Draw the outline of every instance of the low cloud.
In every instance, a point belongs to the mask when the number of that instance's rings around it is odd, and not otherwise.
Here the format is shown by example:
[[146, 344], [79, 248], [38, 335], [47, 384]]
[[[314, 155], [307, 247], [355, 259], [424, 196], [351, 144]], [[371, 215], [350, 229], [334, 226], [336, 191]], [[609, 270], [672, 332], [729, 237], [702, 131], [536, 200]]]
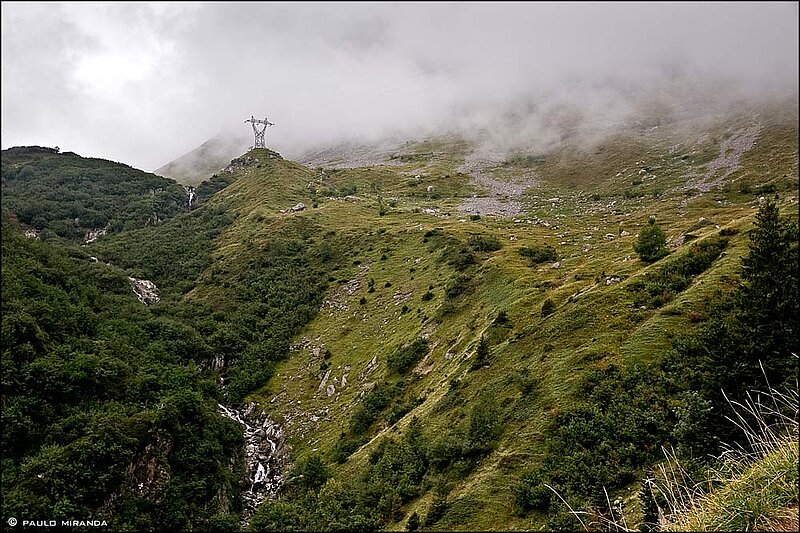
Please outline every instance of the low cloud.
[[656, 104], [669, 109], [727, 105], [738, 100], [796, 96], [798, 76], [798, 8], [796, 3], [687, 3], [333, 4], [42, 4], [2, 3], [2, 147], [22, 144], [58, 145], [85, 155], [115, 159], [148, 170], [153, 170], [225, 130], [249, 132], [245, 118], [266, 116], [277, 125], [267, 132], [267, 144], [290, 157], [315, 146], [346, 141], [373, 141], [389, 135], [416, 137], [450, 129], [481, 136], [502, 147], [545, 146], [575, 128], [599, 129], [631, 118]]

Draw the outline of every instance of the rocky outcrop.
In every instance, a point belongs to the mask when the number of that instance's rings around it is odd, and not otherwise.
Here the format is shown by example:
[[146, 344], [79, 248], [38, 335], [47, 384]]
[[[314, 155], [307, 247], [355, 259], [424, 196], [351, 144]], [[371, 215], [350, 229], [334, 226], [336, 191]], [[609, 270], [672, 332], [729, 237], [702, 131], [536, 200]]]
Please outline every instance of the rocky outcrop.
[[157, 286], [152, 281], [130, 277], [127, 278], [131, 284], [133, 290], [140, 302], [149, 305], [156, 303], [160, 300]]
[[484, 189], [488, 196], [480, 197], [475, 195], [471, 198], [465, 200], [456, 208], [460, 211], [480, 215], [491, 215], [508, 218], [513, 217], [522, 212], [522, 206], [521, 199], [524, 192], [530, 188], [538, 186], [538, 182], [530, 172], [522, 173], [510, 181], [501, 181], [491, 176], [491, 171], [499, 167], [506, 158], [506, 154], [498, 152], [488, 152], [482, 153], [474, 152], [468, 156], [462, 164], [456, 170], [471, 177], [470, 184], [475, 187]]
[[242, 524], [246, 526], [258, 507], [265, 499], [274, 499], [285, 481], [284, 475], [288, 467], [289, 459], [285, 444], [283, 427], [272, 420], [267, 414], [256, 411], [256, 404], [250, 402], [241, 409], [234, 409], [218, 403], [218, 409], [221, 415], [235, 421], [243, 426], [245, 443], [245, 456], [246, 476], [243, 494], [243, 511], [241, 519]]
[[86, 230], [85, 235], [85, 244], [89, 244], [97, 240], [98, 237], [106, 235], [108, 230], [108, 227], [102, 228], [90, 229]]

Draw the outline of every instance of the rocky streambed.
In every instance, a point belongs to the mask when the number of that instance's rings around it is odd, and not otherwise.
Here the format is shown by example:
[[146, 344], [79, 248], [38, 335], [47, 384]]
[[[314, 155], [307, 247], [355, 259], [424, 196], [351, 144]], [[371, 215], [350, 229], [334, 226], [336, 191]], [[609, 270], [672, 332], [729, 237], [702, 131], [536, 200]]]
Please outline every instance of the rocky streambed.
[[242, 524], [246, 526], [258, 507], [264, 500], [274, 498], [284, 482], [289, 461], [289, 457], [285, 447], [284, 430], [282, 426], [274, 421], [265, 413], [258, 412], [256, 403], [248, 403], [241, 410], [218, 404], [220, 414], [242, 425], [244, 431], [245, 449], [246, 485], [243, 494], [243, 511], [241, 519]]

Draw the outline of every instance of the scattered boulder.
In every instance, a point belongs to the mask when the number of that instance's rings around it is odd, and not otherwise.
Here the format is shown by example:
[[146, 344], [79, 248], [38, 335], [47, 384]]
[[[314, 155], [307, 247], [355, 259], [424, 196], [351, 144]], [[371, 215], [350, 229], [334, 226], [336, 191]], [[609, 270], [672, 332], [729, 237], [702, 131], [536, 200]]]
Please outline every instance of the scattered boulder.
[[297, 212], [302, 211], [306, 209], [306, 205], [303, 203], [299, 203], [290, 209], [290, 210], [294, 212]]
[[331, 369], [328, 369], [321, 381], [320, 385], [318, 387], [318, 391], [321, 391], [325, 386], [328, 380], [331, 373]]

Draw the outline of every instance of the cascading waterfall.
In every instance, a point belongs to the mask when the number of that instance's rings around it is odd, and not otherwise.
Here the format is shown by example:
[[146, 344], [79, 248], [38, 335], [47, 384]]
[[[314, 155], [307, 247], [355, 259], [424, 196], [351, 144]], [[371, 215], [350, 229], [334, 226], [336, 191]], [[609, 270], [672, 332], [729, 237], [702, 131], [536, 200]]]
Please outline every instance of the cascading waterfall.
[[218, 404], [220, 414], [242, 425], [244, 430], [246, 474], [249, 482], [249, 488], [243, 492], [244, 510], [242, 516], [242, 524], [246, 526], [258, 507], [264, 500], [274, 498], [284, 482], [284, 473], [288, 464], [288, 455], [284, 448], [284, 434], [282, 426], [276, 423], [265, 413], [255, 414], [256, 403], [248, 403], [241, 410]]
[[187, 205], [188, 203], [188, 208], [190, 211], [192, 207], [196, 197], [196, 188], [192, 186], [184, 186], [184, 188], [186, 192], [188, 200]]

